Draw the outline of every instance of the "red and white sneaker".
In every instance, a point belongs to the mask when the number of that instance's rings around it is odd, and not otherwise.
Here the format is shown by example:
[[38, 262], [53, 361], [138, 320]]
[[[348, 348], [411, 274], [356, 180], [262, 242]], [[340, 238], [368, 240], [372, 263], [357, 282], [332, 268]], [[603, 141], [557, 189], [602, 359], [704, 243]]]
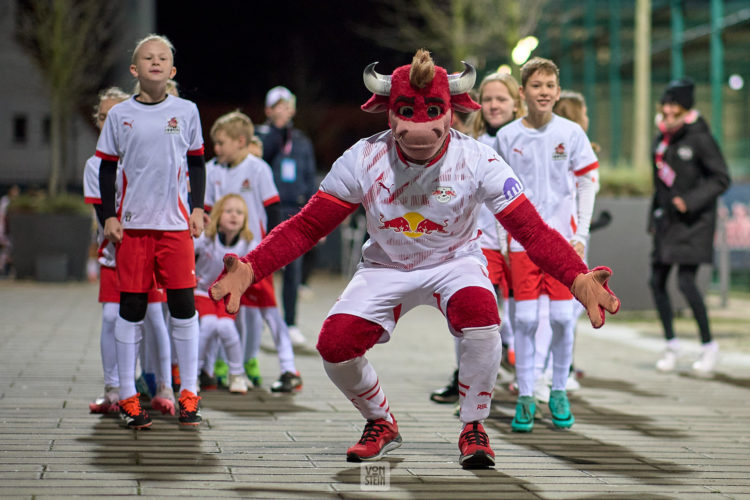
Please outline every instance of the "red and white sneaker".
[[386, 453], [401, 446], [402, 441], [395, 418], [391, 414], [393, 424], [384, 419], [368, 420], [365, 426], [362, 436], [358, 442], [347, 450], [347, 462], [375, 461], [381, 458]]
[[166, 384], [160, 384], [156, 394], [151, 401], [151, 408], [155, 411], [159, 411], [163, 414], [175, 415], [175, 400], [174, 393], [171, 386], [167, 386]]
[[489, 439], [481, 423], [476, 421], [465, 424], [460, 436], [458, 445], [461, 453], [459, 464], [466, 468], [473, 468], [490, 467], [495, 465], [495, 455], [489, 444]]
[[98, 414], [119, 413], [119, 407], [118, 403], [119, 399], [119, 387], [105, 386], [105, 393], [94, 400], [94, 401], [89, 404], [90, 413]]

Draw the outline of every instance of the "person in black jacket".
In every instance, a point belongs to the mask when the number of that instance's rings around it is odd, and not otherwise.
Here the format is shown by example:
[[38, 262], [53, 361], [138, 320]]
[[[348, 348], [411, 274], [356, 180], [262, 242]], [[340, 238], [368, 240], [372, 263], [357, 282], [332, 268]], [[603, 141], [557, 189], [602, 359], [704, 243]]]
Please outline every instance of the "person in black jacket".
[[[280, 195], [282, 221], [294, 216], [307, 202], [317, 190], [315, 177], [316, 165], [313, 147], [309, 138], [301, 131], [293, 126], [292, 120], [296, 112], [296, 97], [286, 87], [278, 86], [268, 90], [265, 101], [265, 113], [269, 120], [256, 128], [256, 132], [262, 142], [263, 150], [263, 158], [271, 167], [275, 183]], [[302, 268], [303, 258], [299, 258], [284, 267], [282, 287], [282, 299], [285, 319], [293, 345], [304, 345], [306, 340], [296, 324], [298, 290], [302, 280]]]
[[700, 357], [692, 364], [693, 370], [700, 374], [712, 374], [718, 360], [718, 346], [712, 338], [705, 304], [695, 282], [698, 266], [702, 263], [712, 263], [717, 199], [729, 186], [730, 179], [725, 161], [705, 121], [694, 108], [694, 84], [689, 78], [683, 78], [669, 83], [661, 98], [661, 114], [657, 117], [658, 133], [653, 144], [653, 158], [654, 192], [649, 219], [649, 231], [653, 236], [653, 247], [650, 284], [667, 343], [664, 355], [656, 364], [658, 370], [666, 372], [675, 370], [679, 354], [678, 343], [674, 335], [672, 309], [666, 286], [667, 278], [673, 265], [678, 265], [678, 286], [691, 308], [699, 330], [702, 345]]

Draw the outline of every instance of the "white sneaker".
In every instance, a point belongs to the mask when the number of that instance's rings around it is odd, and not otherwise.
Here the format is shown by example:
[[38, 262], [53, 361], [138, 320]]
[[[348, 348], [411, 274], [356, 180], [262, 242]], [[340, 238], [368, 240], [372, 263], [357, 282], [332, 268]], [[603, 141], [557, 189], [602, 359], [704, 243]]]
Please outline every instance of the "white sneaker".
[[175, 399], [174, 392], [171, 386], [164, 384], [159, 384], [156, 395], [154, 397], [151, 401], [151, 408], [156, 411], [159, 411], [163, 414], [175, 415]]
[[550, 386], [548, 385], [546, 377], [543, 376], [535, 382], [535, 385], [533, 393], [534, 397], [538, 403], [546, 404], [549, 402], [550, 392]]
[[566, 382], [566, 392], [572, 392], [580, 389], [580, 383], [578, 382], [577, 375], [575, 371], [571, 371], [568, 378]]
[[229, 392], [233, 393], [246, 394], [248, 390], [249, 381], [244, 373], [240, 374], [229, 374]]
[[656, 366], [657, 370], [661, 372], [671, 372], [675, 370], [677, 364], [678, 356], [678, 351], [670, 347], [667, 347], [662, 358], [657, 361]]
[[302, 346], [306, 344], [306, 340], [300, 329], [294, 325], [289, 325], [288, 330], [290, 339], [293, 346]]
[[712, 374], [718, 362], [719, 352], [718, 345], [713, 341], [701, 346], [701, 353], [699, 357], [692, 365], [692, 369], [700, 375], [708, 375]]

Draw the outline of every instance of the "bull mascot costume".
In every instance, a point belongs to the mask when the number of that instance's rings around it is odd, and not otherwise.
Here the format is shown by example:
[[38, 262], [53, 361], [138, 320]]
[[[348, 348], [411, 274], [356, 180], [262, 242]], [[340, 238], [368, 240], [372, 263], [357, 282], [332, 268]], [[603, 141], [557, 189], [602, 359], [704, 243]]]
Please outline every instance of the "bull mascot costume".
[[[486, 273], [486, 263], [477, 243], [477, 217], [481, 203], [487, 204], [511, 236], [523, 244], [534, 262], [565, 285], [586, 308], [593, 326], [603, 325], [605, 310], [615, 314], [620, 303], [606, 285], [611, 271], [605, 267], [590, 271], [566, 240], [542, 221], [509, 166], [490, 148], [450, 128], [453, 112], [480, 109], [467, 93], [475, 83], [475, 69], [466, 63], [463, 73], [449, 75], [444, 68], [435, 65], [428, 51], [418, 50], [411, 64], [397, 68], [390, 77], [375, 73], [375, 62], [364, 70], [365, 85], [374, 95], [361, 108], [368, 112], [387, 112], [390, 129], [357, 142], [336, 161], [316, 193], [299, 213], [273, 229], [258, 247], [242, 258], [229, 254], [224, 258], [225, 270], [209, 290], [214, 300], [224, 299], [228, 313], [237, 311], [242, 291], [311, 249], [362, 204], [366, 212], [369, 239], [363, 246], [361, 264], [323, 323], [317, 344], [327, 375], [367, 421], [361, 439], [346, 451], [348, 462], [376, 460], [401, 445], [402, 440], [384, 390], [375, 371], [364, 354], [377, 343], [387, 343], [399, 318], [411, 309], [425, 303], [443, 312], [452, 334], [459, 338], [460, 434], [459, 439], [460, 463], [464, 468], [494, 466], [495, 458], [482, 422], [488, 417], [501, 354], [498, 311], [495, 293]], [[433, 332], [420, 332], [428, 343]]]

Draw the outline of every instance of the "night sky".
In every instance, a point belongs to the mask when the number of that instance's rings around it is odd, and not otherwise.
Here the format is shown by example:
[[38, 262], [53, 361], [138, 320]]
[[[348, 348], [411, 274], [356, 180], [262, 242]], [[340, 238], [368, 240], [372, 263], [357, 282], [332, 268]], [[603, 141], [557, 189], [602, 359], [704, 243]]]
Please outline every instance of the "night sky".
[[320, 169], [326, 170], [330, 163], [358, 138], [386, 128], [385, 115], [370, 115], [359, 110], [359, 106], [371, 96], [362, 83], [362, 71], [369, 62], [380, 61], [377, 70], [389, 74], [396, 66], [409, 63], [413, 54], [401, 53], [378, 46], [377, 42], [360, 37], [355, 32], [357, 25], [372, 24], [377, 17], [368, 6], [377, 2], [337, 0], [317, 1], [234, 1], [208, 2], [161, 0], [157, 2], [157, 31], [168, 36], [176, 47], [177, 79], [183, 96], [196, 102], [201, 112], [206, 143], [210, 146], [208, 131], [214, 119], [223, 113], [240, 108], [256, 122], [264, 121], [263, 102], [266, 91], [276, 85], [285, 85], [297, 95], [298, 113], [294, 123], [311, 136], [315, 145]]

